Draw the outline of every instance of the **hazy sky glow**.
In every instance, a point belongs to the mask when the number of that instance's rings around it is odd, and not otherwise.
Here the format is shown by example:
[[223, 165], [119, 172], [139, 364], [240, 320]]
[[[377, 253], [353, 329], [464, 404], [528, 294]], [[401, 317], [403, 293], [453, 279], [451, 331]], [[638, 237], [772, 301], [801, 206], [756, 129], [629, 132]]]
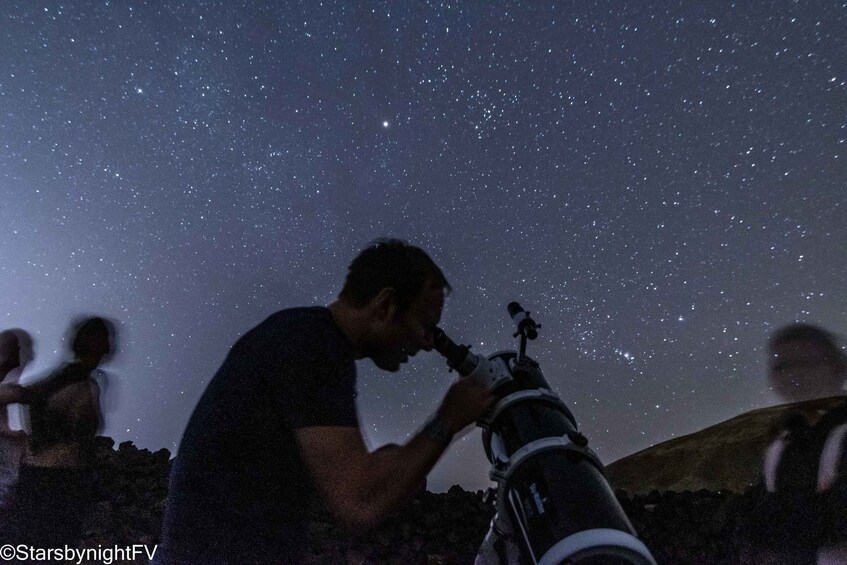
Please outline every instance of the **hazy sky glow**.
[[[480, 353], [515, 347], [505, 304], [518, 299], [544, 327], [529, 348], [604, 462], [778, 400], [766, 387], [764, 345], [770, 330], [794, 320], [811, 321], [847, 336], [847, 2], [568, 2], [520, 4], [273, 2], [264, 7], [238, 2], [78, 2], [65, 3], [5, 2], [0, 17], [0, 327], [25, 327], [36, 339], [35, 375], [57, 362], [66, 325], [74, 313], [97, 312], [121, 320], [121, 355], [108, 369], [120, 381], [120, 400], [106, 433], [151, 449], [174, 448], [199, 396], [237, 336], [281, 307], [328, 303], [338, 293], [348, 262], [365, 243], [378, 236], [404, 237], [430, 251], [454, 287], [440, 325]], [[419, 356], [400, 374], [386, 374], [360, 363], [360, 417], [371, 445], [404, 441], [434, 408], [453, 377], [434, 353]], [[477, 432], [464, 438], [432, 475], [430, 489], [483, 487], [488, 469]]]

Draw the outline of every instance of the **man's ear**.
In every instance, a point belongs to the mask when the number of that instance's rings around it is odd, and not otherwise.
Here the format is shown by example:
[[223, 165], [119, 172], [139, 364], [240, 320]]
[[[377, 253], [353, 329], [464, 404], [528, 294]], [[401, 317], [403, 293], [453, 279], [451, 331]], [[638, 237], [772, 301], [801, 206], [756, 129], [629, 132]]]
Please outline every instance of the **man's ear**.
[[389, 287], [385, 287], [372, 299], [370, 305], [373, 309], [374, 314], [381, 320], [393, 320], [396, 314], [397, 310], [396, 292], [394, 288]]

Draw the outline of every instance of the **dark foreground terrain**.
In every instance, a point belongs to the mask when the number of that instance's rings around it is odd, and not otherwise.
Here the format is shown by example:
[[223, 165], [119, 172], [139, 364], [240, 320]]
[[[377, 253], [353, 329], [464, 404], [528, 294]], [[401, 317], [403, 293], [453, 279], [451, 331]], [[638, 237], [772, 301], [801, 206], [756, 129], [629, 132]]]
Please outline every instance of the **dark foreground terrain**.
[[[423, 493], [407, 503], [395, 518], [365, 537], [351, 538], [339, 531], [320, 508], [310, 508], [314, 520], [310, 535], [314, 563], [341, 564], [395, 563], [400, 564], [471, 564], [493, 514], [492, 504], [482, 502], [482, 492], [468, 492], [454, 486], [448, 493]], [[654, 492], [634, 497], [618, 490], [618, 497], [636, 529], [659, 563], [690, 564], [731, 563], [736, 561], [738, 542], [737, 530], [752, 502], [752, 494], [701, 491], [693, 492]], [[124, 442], [115, 450], [111, 439], [99, 438], [98, 458], [100, 473], [98, 496], [83, 543], [85, 547], [143, 544], [154, 544], [158, 542], [167, 491], [167, 476], [170, 464], [168, 451], [163, 449], [153, 453]]]

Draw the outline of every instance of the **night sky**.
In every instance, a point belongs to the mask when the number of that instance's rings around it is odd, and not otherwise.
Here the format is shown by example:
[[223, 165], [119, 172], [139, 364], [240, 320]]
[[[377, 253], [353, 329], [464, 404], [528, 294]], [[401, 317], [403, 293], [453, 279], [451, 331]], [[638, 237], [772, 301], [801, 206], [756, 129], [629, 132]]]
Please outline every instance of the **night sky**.
[[[574, 414], [603, 462], [780, 400], [767, 386], [765, 342], [770, 331], [793, 320], [806, 320], [847, 336], [847, 2], [623, 2], [489, 3], [175, 2], [67, 2], [3, 2], [0, 31], [0, 328], [19, 326], [34, 334], [37, 358], [23, 378], [29, 380], [60, 362], [66, 325], [75, 313], [100, 313], [120, 320], [120, 355], [107, 369], [113, 381], [106, 434], [152, 449], [175, 449], [194, 405], [237, 337], [280, 308], [329, 303], [339, 291], [349, 262], [368, 241], [381, 236], [401, 237], [428, 250], [453, 286], [440, 326], [482, 354], [515, 347], [505, 305], [516, 299], [542, 324], [541, 336], [528, 349]], [[435, 408], [454, 377], [438, 354], [420, 355], [396, 375], [380, 372], [368, 360], [359, 364], [360, 416], [370, 446], [405, 441]], [[488, 467], [477, 431], [464, 437], [430, 476], [430, 490], [485, 487]]]

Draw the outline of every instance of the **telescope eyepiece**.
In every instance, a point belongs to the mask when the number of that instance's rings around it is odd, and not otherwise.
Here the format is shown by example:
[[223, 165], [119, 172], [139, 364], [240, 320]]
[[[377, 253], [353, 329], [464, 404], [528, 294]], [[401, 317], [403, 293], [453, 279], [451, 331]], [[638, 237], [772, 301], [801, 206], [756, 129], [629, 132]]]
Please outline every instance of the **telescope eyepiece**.
[[447, 361], [450, 367], [456, 369], [462, 365], [468, 355], [468, 348], [457, 344], [439, 327], [436, 327], [433, 333], [434, 337], [433, 343], [434, 347]]

